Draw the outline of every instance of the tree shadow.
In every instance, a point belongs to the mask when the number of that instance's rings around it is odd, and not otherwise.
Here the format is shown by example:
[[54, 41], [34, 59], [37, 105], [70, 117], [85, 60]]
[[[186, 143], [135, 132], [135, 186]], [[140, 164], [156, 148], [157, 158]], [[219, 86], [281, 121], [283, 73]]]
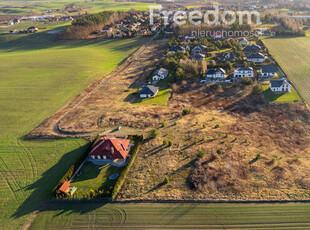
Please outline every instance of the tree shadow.
[[43, 173], [41, 178], [35, 182], [25, 187], [20, 188], [25, 191], [34, 190], [31, 194], [18, 208], [12, 216], [12, 218], [18, 218], [31, 213], [36, 210], [37, 210], [40, 204], [50, 198], [52, 194], [52, 190], [57, 184], [66, 172], [83, 153], [88, 150], [90, 143], [88, 143], [78, 148], [63, 155], [61, 159], [53, 166], [49, 169]]

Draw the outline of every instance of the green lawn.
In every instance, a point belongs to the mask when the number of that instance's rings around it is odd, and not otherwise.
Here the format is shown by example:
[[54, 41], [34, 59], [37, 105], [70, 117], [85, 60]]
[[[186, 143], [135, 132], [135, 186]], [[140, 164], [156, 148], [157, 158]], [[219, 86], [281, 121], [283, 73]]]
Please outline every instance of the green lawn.
[[[45, 32], [40, 32], [36, 34], [20, 35], [12, 35], [0, 34], [0, 159], [0, 204], [0, 220], [2, 229], [18, 229], [23, 226], [30, 213], [38, 207], [40, 203], [50, 197], [52, 189], [74, 161], [85, 149], [87, 141], [79, 139], [71, 139], [43, 141], [27, 141], [22, 138], [25, 135], [73, 98], [92, 82], [115, 68], [129, 55], [141, 46], [146, 41], [141, 38], [101, 41], [88, 40], [80, 41], [55, 41], [55, 35], [50, 35]], [[58, 30], [57, 24], [44, 24], [40, 26]]]
[[78, 187], [77, 188], [77, 194], [80, 195], [83, 193], [89, 193], [90, 190], [105, 190], [103, 191], [112, 190], [109, 188], [113, 188], [117, 180], [109, 180], [109, 176], [110, 176], [117, 173], [117, 174], [121, 175], [122, 171], [123, 171], [124, 167], [117, 167], [109, 165], [101, 166], [96, 165], [90, 162], [87, 162], [81, 169], [82, 173], [81, 175], [76, 177], [72, 182], [72, 186]]
[[136, 105], [147, 106], [166, 106], [168, 102], [170, 94], [170, 89], [168, 88], [161, 88], [155, 98], [143, 98], [145, 99], [140, 98], [139, 93], [140, 92], [135, 92], [135, 95], [130, 96], [133, 97], [134, 97], [132, 103]]
[[263, 85], [264, 92], [265, 96], [268, 100], [270, 102], [287, 102], [302, 101], [295, 89], [292, 86], [291, 91], [292, 92], [288, 93], [278, 94], [274, 93], [270, 90], [269, 85]]
[[271, 53], [287, 76], [292, 82], [302, 97], [309, 106], [310, 104], [310, 64], [310, 39], [307, 37], [285, 37], [281, 38], [267, 38], [262, 40]]
[[[77, 7], [84, 7], [80, 13], [84, 13], [86, 12], [91, 13], [100, 12], [106, 10], [121, 11], [125, 11], [129, 10], [133, 8], [137, 10], [148, 10], [148, 6], [155, 6], [156, 4], [143, 3], [139, 2], [117, 2], [105, 0], [101, 1], [94, 1], [74, 0], [69, 2], [62, 0], [56, 0], [48, 1], [44, 0], [30, 1], [9, 1], [0, 1], [0, 15], [21, 15], [19, 16], [33, 15], [36, 13], [41, 13], [45, 12], [45, 14], [60, 14], [57, 12], [47, 13], [47, 10], [51, 10], [62, 9], [69, 4], [73, 4]], [[68, 14], [74, 15], [78, 14], [77, 12], [73, 12]]]
[[39, 213], [31, 228], [36, 230], [41, 229], [87, 229], [91, 228], [98, 229], [279, 229], [283, 230], [288, 229], [310, 229], [310, 205], [297, 203], [283, 204], [182, 204], [178, 203], [162, 204], [147, 203], [133, 204], [77, 203], [74, 204], [70, 203], [49, 204], [46, 209]]

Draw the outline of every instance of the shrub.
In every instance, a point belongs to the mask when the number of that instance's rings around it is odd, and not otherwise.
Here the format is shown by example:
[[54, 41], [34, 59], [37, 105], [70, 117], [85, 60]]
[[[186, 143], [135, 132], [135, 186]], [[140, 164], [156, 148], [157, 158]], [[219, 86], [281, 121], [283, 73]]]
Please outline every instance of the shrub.
[[167, 184], [170, 182], [169, 178], [166, 176], [164, 180], [164, 183]]
[[212, 117], [212, 121], [216, 120], [216, 118], [214, 117]]
[[157, 129], [153, 129], [152, 131], [151, 129], [150, 136], [153, 140], [154, 139], [157, 138], [160, 134], [158, 130]]
[[221, 149], [217, 149], [216, 153], [217, 151], [217, 154], [221, 155], [222, 154], [222, 150]]
[[261, 84], [257, 84], [253, 87], [252, 92], [252, 94], [258, 95], [262, 93], [263, 92], [263, 88], [262, 88]]
[[202, 158], [206, 155], [206, 151], [204, 150], [199, 150], [199, 153], [197, 154], [197, 158]]
[[220, 127], [220, 126], [221, 125], [217, 124], [213, 127], [216, 129]]
[[191, 109], [190, 108], [188, 109], [183, 109], [182, 114], [183, 116], [187, 115], [191, 113]]
[[168, 144], [167, 140], [163, 140], [163, 145], [167, 145]]
[[203, 128], [205, 129], [206, 128], [206, 124], [203, 124]]
[[165, 127], [166, 125], [165, 121], [162, 122], [162, 127]]
[[252, 79], [248, 77], [242, 77], [241, 79], [241, 83], [244, 85], [252, 85], [253, 83]]
[[173, 143], [170, 139], [168, 142], [168, 146], [170, 147], [174, 144]]
[[228, 138], [229, 135], [226, 133], [224, 137], [224, 138]]
[[260, 153], [256, 155], [256, 160], [260, 159], [261, 158], [261, 154]]

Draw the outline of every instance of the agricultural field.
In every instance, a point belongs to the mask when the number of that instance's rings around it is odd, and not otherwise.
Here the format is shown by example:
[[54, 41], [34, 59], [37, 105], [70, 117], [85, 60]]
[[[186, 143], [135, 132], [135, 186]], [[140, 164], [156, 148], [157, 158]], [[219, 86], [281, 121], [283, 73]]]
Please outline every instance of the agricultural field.
[[310, 56], [308, 55], [310, 52], [310, 39], [307, 37], [288, 37], [286, 38], [266, 38], [262, 40], [263, 42], [269, 50], [271, 54], [276, 60], [283, 70], [287, 75], [288, 79], [292, 81], [298, 92], [308, 105], [310, 105], [310, 95], [309, 91], [310, 85], [310, 65], [309, 67], [310, 60]]
[[[104, 1], [94, 1], [75, 0], [70, 2], [61, 0], [54, 0], [50, 1], [0, 1], [0, 15], [4, 15], [6, 16], [11, 15], [22, 16], [31, 15], [52, 14], [56, 15], [65, 13], [71, 15], [76, 15], [78, 12], [83, 13], [94, 13], [106, 10], [121, 11], [125, 11], [129, 10], [133, 8], [137, 10], [148, 10], [148, 6], [156, 6], [156, 4], [151, 4], [136, 2], [115, 2], [106, 0]], [[73, 12], [68, 12], [63, 8], [70, 4], [74, 7], [68, 10]], [[65, 10], [59, 12], [55, 11], [57, 9], [63, 9]], [[56, 12], [47, 12], [53, 10]]]
[[30, 213], [37, 209], [39, 204], [51, 196], [51, 190], [78, 156], [85, 150], [87, 141], [82, 139], [43, 140], [25, 140], [23, 137], [84, 89], [90, 83], [116, 68], [129, 55], [139, 48], [146, 40], [136, 39], [131, 39], [103, 41], [55, 41], [55, 35], [46, 33], [48, 29], [58, 29], [64, 25], [45, 24], [41, 27], [47, 27], [44, 32], [24, 35], [0, 35], [0, 130], [0, 179], [1, 195], [0, 220], [3, 229], [17, 229], [23, 226]]
[[310, 223], [309, 218], [310, 212], [310, 205], [298, 203], [284, 204], [182, 204], [178, 203], [162, 204], [147, 203], [137, 204], [115, 204], [93, 203], [52, 203], [47, 205], [37, 216], [30, 229], [89, 229], [87, 228], [123, 229], [221, 229], [310, 229]]
[[291, 102], [302, 101], [295, 89], [292, 87], [290, 93], [277, 94], [272, 92], [270, 89], [269, 85], [263, 85], [263, 88], [265, 96], [269, 102]]

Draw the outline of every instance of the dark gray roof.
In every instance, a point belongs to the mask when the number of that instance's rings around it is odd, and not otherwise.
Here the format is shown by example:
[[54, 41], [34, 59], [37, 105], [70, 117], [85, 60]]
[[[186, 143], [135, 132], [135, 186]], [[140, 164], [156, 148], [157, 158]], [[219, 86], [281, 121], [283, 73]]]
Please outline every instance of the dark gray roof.
[[151, 86], [153, 85], [149, 85], [144, 87], [143, 88], [140, 93], [141, 94], [152, 94], [152, 95], [157, 93], [159, 89], [159, 87]]
[[166, 76], [168, 75], [168, 70], [164, 68], [160, 68], [157, 72], [157, 74], [163, 75]]
[[276, 79], [270, 80], [271, 87], [280, 87], [285, 84], [288, 83], [284, 78], [280, 78], [282, 79]]
[[215, 69], [211, 69], [207, 71], [207, 75], [219, 73], [221, 73], [225, 74], [225, 70], [221, 68], [217, 68]]
[[239, 67], [235, 70], [240, 71], [253, 71], [253, 68], [251, 67]]
[[263, 73], [276, 73], [278, 70], [278, 66], [266, 65], [268, 66], [261, 66], [262, 72]]
[[169, 49], [169, 51], [175, 52], [179, 51], [183, 51], [186, 49], [178, 45], [176, 46], [174, 46]]
[[258, 51], [262, 49], [261, 46], [254, 44], [250, 45], [244, 47], [244, 51], [249, 51], [253, 52], [254, 51]]
[[253, 53], [249, 55], [248, 54], [247, 58], [264, 58], [265, 56], [261, 53]]

